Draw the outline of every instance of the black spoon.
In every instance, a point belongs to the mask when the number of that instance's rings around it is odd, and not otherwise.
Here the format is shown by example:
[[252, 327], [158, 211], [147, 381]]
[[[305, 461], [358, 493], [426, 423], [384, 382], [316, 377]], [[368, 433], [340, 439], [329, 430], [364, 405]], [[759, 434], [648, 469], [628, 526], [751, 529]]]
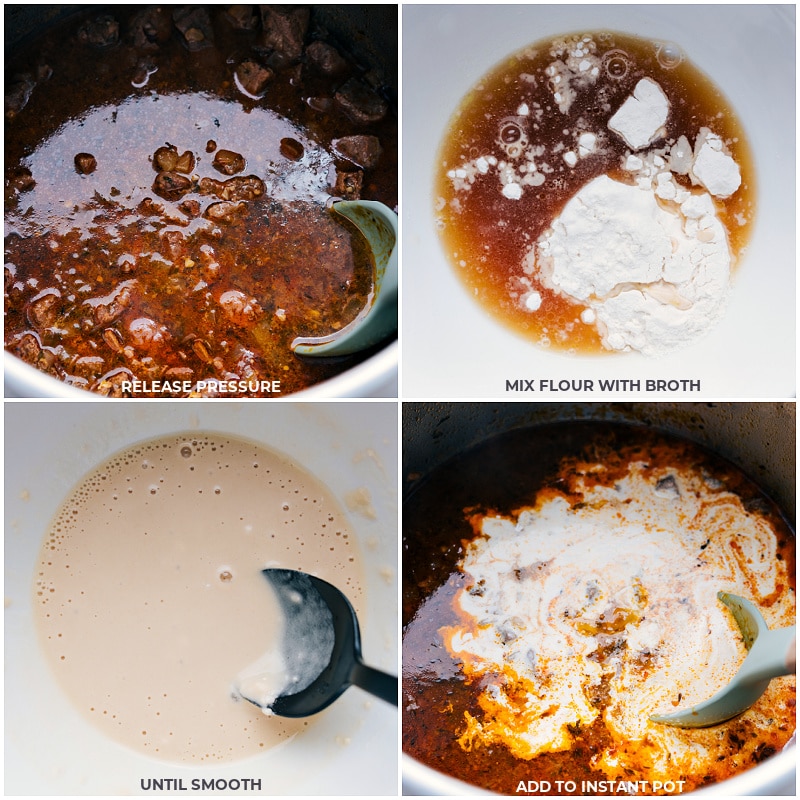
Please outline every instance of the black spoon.
[[[298, 571], [283, 569], [264, 569], [263, 574], [275, 589], [285, 617], [283, 657], [293, 674], [277, 698], [268, 705], [273, 714], [288, 717], [303, 717], [315, 714], [329, 706], [350, 686], [354, 685], [394, 705], [398, 704], [398, 689], [397, 678], [365, 665], [361, 658], [360, 631], [355, 611], [343, 593], [326, 581]], [[256, 700], [244, 694], [244, 698], [260, 706]]]

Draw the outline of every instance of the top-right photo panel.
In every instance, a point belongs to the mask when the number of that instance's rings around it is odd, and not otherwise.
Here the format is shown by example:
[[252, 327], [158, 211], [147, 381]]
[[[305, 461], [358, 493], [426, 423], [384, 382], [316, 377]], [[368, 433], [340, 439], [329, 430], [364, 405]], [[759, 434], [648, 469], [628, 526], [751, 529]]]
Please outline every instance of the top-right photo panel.
[[402, 393], [406, 397], [543, 399], [592, 398], [789, 398], [796, 394], [795, 193], [795, 6], [786, 5], [403, 5], [402, 181], [403, 225]]

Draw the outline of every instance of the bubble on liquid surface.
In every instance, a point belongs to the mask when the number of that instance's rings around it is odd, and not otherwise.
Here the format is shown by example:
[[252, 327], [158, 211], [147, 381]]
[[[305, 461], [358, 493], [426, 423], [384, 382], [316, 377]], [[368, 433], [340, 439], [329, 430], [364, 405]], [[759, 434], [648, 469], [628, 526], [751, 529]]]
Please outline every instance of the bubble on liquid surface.
[[515, 159], [522, 155], [529, 143], [527, 135], [523, 127], [520, 119], [513, 117], [502, 119], [498, 127], [498, 135], [497, 142], [505, 151], [509, 158]]
[[183, 444], [180, 448], [180, 455], [184, 458], [190, 458], [193, 453], [192, 447], [188, 444]]
[[603, 65], [607, 75], [612, 79], [619, 80], [623, 78], [627, 75], [630, 68], [631, 61], [629, 55], [624, 51], [617, 48], [606, 53], [603, 59]]
[[678, 66], [684, 60], [684, 54], [681, 48], [676, 44], [672, 42], [662, 42], [657, 45], [656, 56], [658, 62], [660, 66], [666, 69], [672, 69]]

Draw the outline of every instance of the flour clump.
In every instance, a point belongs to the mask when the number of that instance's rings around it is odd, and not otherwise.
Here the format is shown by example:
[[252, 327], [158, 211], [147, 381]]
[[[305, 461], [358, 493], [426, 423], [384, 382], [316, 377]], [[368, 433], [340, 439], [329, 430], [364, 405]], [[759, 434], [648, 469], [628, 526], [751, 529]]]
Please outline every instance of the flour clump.
[[530, 275], [536, 271], [546, 287], [593, 310], [604, 347], [618, 351], [638, 351], [649, 356], [661, 356], [688, 344], [711, 329], [723, 315], [728, 299], [731, 258], [726, 234], [708, 194], [679, 193], [680, 203], [660, 204], [652, 187], [622, 183], [603, 174], [590, 182], [573, 197], [527, 255], [523, 270]]

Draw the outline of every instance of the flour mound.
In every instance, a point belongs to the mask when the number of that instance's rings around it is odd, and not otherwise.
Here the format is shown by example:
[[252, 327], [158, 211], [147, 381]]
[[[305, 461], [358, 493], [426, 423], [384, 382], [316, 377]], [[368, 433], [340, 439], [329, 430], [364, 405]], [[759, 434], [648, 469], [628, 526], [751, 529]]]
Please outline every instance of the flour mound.
[[604, 347], [617, 351], [638, 351], [648, 356], [661, 356], [692, 343], [710, 330], [722, 318], [728, 301], [731, 258], [726, 234], [708, 194], [681, 193], [682, 202], [659, 203], [652, 187], [624, 184], [603, 174], [584, 186], [569, 202], [529, 253], [523, 269], [529, 273], [537, 270], [544, 285], [594, 311]]

